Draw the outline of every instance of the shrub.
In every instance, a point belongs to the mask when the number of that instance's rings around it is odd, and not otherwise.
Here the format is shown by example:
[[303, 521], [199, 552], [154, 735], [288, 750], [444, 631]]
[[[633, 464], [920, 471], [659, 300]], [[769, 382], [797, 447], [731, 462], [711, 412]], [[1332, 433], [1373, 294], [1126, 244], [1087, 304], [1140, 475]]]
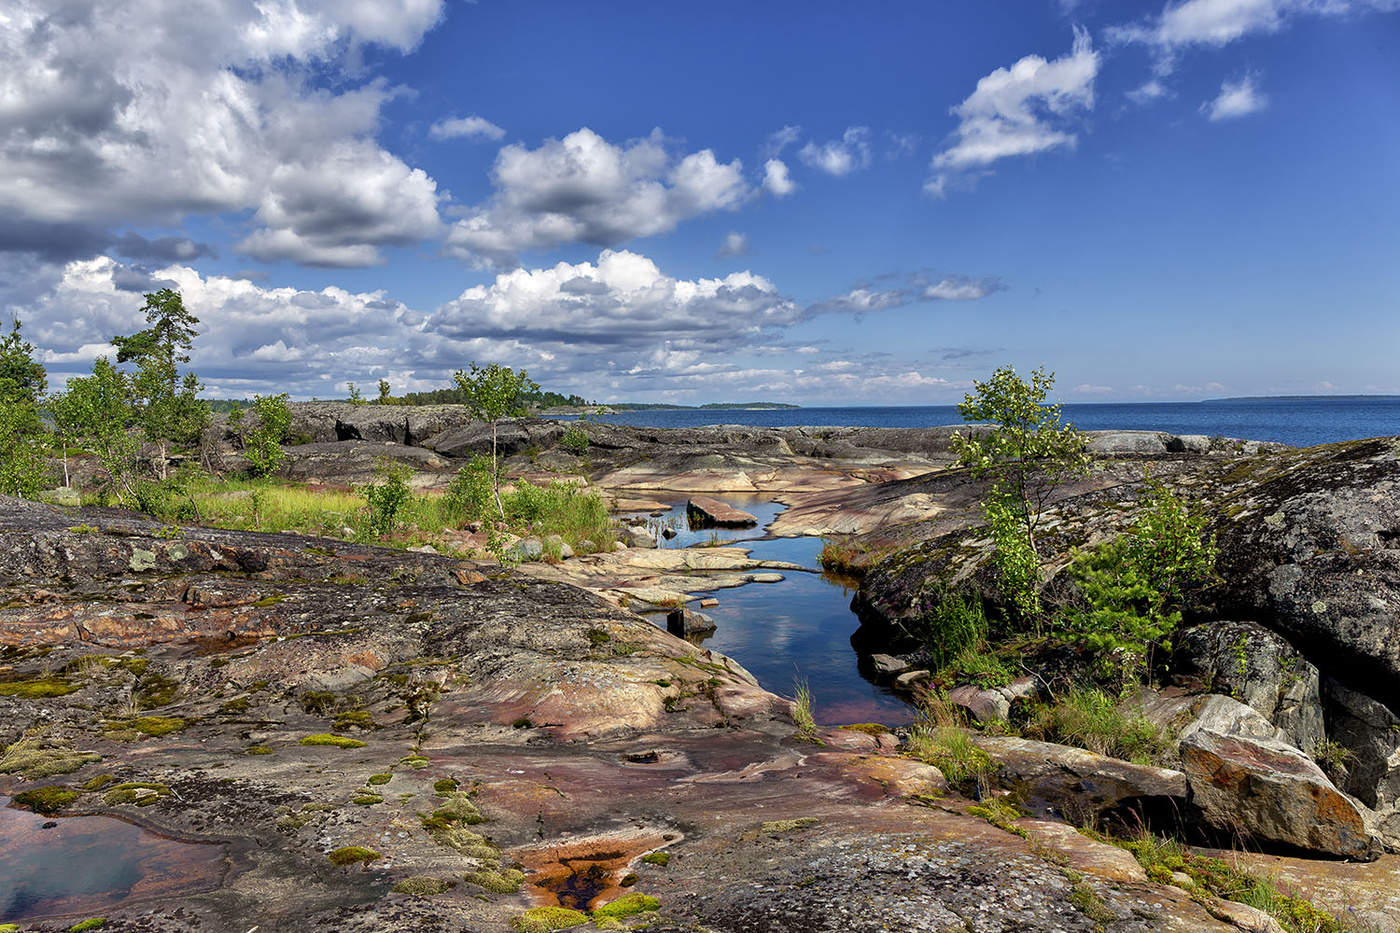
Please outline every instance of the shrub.
[[984, 643], [987, 633], [987, 623], [981, 599], [974, 594], [936, 588], [922, 597], [920, 614], [916, 631], [910, 633], [922, 643], [929, 655], [931, 666], [941, 669], [966, 649]]
[[491, 473], [493, 467], [489, 458], [478, 455], [466, 466], [459, 470], [450, 483], [444, 498], [444, 506], [449, 516], [458, 523], [485, 518], [491, 506], [495, 486]]
[[281, 446], [290, 425], [291, 417], [287, 403], [288, 395], [284, 393], [266, 397], [255, 394], [252, 411], [257, 423], [243, 437], [246, 458], [254, 476], [263, 477], [275, 472], [285, 456]]
[[366, 485], [363, 490], [368, 510], [367, 526], [372, 533], [378, 535], [386, 534], [394, 528], [401, 510], [411, 497], [408, 481], [411, 472], [407, 467], [386, 460], [381, 463], [376, 471], [380, 478], [379, 482]]
[[560, 446], [573, 453], [580, 456], [587, 452], [590, 442], [588, 435], [579, 422], [573, 422], [560, 440]]

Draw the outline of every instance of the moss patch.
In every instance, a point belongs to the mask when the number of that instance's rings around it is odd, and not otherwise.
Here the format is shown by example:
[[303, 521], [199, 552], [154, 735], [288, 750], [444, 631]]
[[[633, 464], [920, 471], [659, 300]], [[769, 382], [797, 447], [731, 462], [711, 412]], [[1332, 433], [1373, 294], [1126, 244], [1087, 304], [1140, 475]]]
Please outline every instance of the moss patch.
[[87, 931], [96, 930], [104, 927], [108, 922], [106, 918], [98, 917], [83, 920], [77, 923], [68, 928], [70, 933], [84, 933]]
[[29, 680], [0, 682], [0, 696], [8, 696], [26, 699], [40, 699], [64, 696], [80, 690], [82, 685], [72, 683], [62, 677], [47, 676]]
[[134, 804], [138, 806], [148, 806], [155, 803], [160, 799], [171, 795], [170, 788], [165, 784], [153, 782], [123, 782], [110, 787], [104, 795], [104, 803], [110, 806], [126, 804]]
[[395, 883], [391, 889], [394, 893], [398, 893], [421, 897], [430, 897], [439, 895], [456, 887], [455, 881], [426, 876], [413, 876]]
[[841, 729], [851, 731], [858, 732], [875, 737], [888, 733], [889, 729], [881, 724], [875, 723], [857, 723], [840, 726]]
[[437, 781], [433, 784], [435, 795], [441, 797], [445, 797], [455, 792], [460, 785], [455, 779], [445, 778]]
[[804, 817], [795, 819], [763, 822], [760, 828], [762, 833], [783, 833], [803, 829], [819, 823], [820, 819], [811, 817]]
[[408, 767], [420, 770], [427, 767], [431, 764], [431, 760], [425, 756], [419, 755], [410, 755], [402, 758], [399, 762]]
[[511, 919], [511, 927], [519, 933], [538, 933], [566, 929], [587, 923], [588, 917], [580, 911], [556, 906], [532, 908]]
[[633, 891], [609, 903], [594, 910], [592, 916], [594, 920], [605, 919], [619, 919], [659, 909], [659, 899]]
[[113, 775], [105, 773], [94, 776], [80, 786], [81, 790], [88, 792], [97, 791], [117, 782], [119, 780]]
[[371, 730], [377, 728], [370, 713], [364, 710], [356, 710], [338, 713], [333, 720], [333, 727], [338, 731], [354, 728], [366, 730]]
[[79, 797], [80, 792], [66, 787], [55, 785], [49, 785], [24, 791], [16, 794], [13, 799], [15, 803], [28, 807], [36, 812], [47, 815], [59, 813]]
[[371, 775], [367, 780], [367, 784], [371, 786], [379, 786], [389, 783], [393, 775], [385, 773]]
[[100, 760], [101, 756], [91, 752], [81, 752], [66, 748], [38, 748], [24, 747], [21, 743], [17, 744], [4, 754], [0, 772], [7, 773], [21, 773], [28, 780], [37, 780], [55, 775], [75, 772], [89, 762]]
[[352, 798], [352, 803], [361, 806], [369, 806], [383, 803], [384, 797], [378, 794], [370, 793], [362, 793]]
[[261, 745], [253, 745], [248, 747], [244, 751], [245, 755], [255, 756], [268, 755], [273, 754], [274, 750], [269, 747]]
[[466, 874], [464, 880], [468, 883], [478, 886], [491, 893], [504, 894], [518, 893], [525, 879], [523, 872], [515, 869], [509, 869], [502, 871], [479, 871]]
[[334, 864], [340, 866], [345, 866], [358, 863], [366, 865], [382, 857], [378, 852], [363, 846], [345, 846], [337, 849], [328, 854], [327, 858]]
[[133, 691], [133, 697], [139, 709], [151, 709], [167, 705], [174, 701], [179, 691], [179, 682], [158, 674], [150, 674], [140, 679]]
[[135, 718], [108, 721], [102, 727], [116, 738], [137, 738], [142, 735], [155, 737], [162, 736], [182, 730], [190, 724], [190, 720], [180, 717], [150, 716], [140, 716]]
[[365, 747], [366, 743], [360, 740], [343, 736], [322, 733], [305, 736], [299, 741], [302, 746], [327, 746], [345, 749]]
[[662, 851], [660, 852], [653, 852], [643, 856], [641, 860], [643, 863], [652, 864], [663, 867], [668, 865], [672, 855], [668, 852]]

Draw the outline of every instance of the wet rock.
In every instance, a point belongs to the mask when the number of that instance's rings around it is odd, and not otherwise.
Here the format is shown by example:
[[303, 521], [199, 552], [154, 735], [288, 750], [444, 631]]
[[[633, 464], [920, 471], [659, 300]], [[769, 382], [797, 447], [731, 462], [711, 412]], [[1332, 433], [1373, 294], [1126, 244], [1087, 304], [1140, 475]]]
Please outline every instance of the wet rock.
[[1039, 681], [1034, 677], [1027, 675], [1002, 686], [984, 689], [973, 685], [961, 685], [948, 692], [948, 700], [958, 706], [968, 710], [979, 722], [986, 723], [1008, 720], [1013, 706], [1019, 702], [1034, 700], [1040, 696]]
[[692, 529], [716, 527], [738, 528], [753, 527], [757, 525], [757, 518], [750, 513], [708, 496], [694, 496], [687, 501], [687, 515]]
[[1071, 820], [1125, 815], [1130, 811], [1152, 814], [1170, 813], [1183, 807], [1187, 797], [1187, 776], [1180, 771], [1137, 764], [1062, 745], [1014, 737], [976, 736], [975, 743], [993, 760], [999, 784], [1016, 792], [1033, 811], [1058, 815]]
[[1199, 679], [1214, 693], [1225, 694], [1243, 701], [1281, 730], [1284, 739], [1311, 756], [1325, 736], [1318, 670], [1283, 637], [1256, 623], [1223, 621], [1194, 626], [1183, 633], [1176, 661], [1177, 674]]
[[688, 638], [699, 636], [707, 636], [714, 633], [716, 629], [716, 625], [713, 619], [704, 613], [683, 608], [676, 608], [667, 613], [666, 620], [666, 627], [668, 632], [679, 637]]

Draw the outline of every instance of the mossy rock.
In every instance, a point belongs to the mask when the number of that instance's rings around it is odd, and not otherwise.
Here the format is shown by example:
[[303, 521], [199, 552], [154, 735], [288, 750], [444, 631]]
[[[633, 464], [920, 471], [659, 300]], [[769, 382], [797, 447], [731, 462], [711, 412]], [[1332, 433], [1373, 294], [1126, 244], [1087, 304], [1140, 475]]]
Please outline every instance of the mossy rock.
[[659, 909], [659, 899], [637, 892], [633, 892], [624, 895], [594, 910], [591, 915], [594, 920], [609, 919], [616, 920]]
[[231, 699], [223, 703], [220, 707], [220, 711], [227, 714], [240, 714], [248, 711], [251, 706], [251, 698], [244, 696]]
[[104, 794], [104, 803], [110, 806], [133, 804], [137, 806], [148, 806], [171, 794], [170, 788], [165, 784], [153, 782], [123, 782], [110, 787]]
[[328, 854], [327, 858], [333, 864], [340, 866], [346, 866], [359, 863], [366, 865], [382, 857], [381, 854], [369, 848], [361, 846], [345, 846], [337, 849]]
[[274, 750], [269, 747], [261, 745], [253, 745], [248, 747], [244, 751], [244, 755], [255, 756], [269, 755], [274, 754]]
[[389, 783], [393, 776], [387, 773], [373, 774], [367, 780], [367, 784], [371, 786], [380, 786]]
[[670, 852], [660, 851], [649, 853], [642, 857], [641, 861], [648, 864], [652, 864], [663, 867], [667, 866], [671, 858]]
[[400, 764], [419, 770], [426, 768], [431, 765], [431, 760], [425, 756], [419, 755], [410, 755], [404, 757], [400, 760]]
[[306, 746], [326, 746], [346, 749], [366, 747], [366, 742], [345, 736], [323, 733], [309, 735], [302, 738], [299, 744]]
[[69, 927], [69, 933], [82, 933], [103, 928], [108, 922], [106, 918], [96, 917], [81, 921]]
[[133, 697], [139, 709], [152, 709], [167, 705], [174, 701], [179, 692], [180, 682], [159, 674], [151, 674], [141, 678], [133, 690]]
[[511, 919], [511, 928], [519, 933], [549, 933], [553, 931], [575, 927], [588, 922], [588, 917], [580, 911], [556, 906], [534, 907]]
[[364, 710], [355, 710], [337, 713], [333, 721], [333, 727], [338, 731], [354, 728], [366, 730], [372, 730], [378, 728], [369, 712]]
[[43, 815], [55, 814], [65, 809], [80, 796], [80, 791], [57, 785], [49, 785], [20, 792], [14, 795], [13, 801]]
[[480, 887], [489, 892], [499, 894], [511, 894], [518, 893], [525, 879], [523, 872], [515, 869], [508, 869], [503, 871], [479, 871], [466, 874], [464, 880], [468, 883]]
[[455, 881], [427, 876], [413, 876], [395, 883], [391, 889], [394, 893], [406, 894], [419, 897], [430, 897], [439, 895], [458, 886]]
[[65, 696], [81, 689], [82, 684], [75, 684], [61, 677], [53, 676], [47, 676], [29, 680], [0, 681], [0, 696], [7, 696], [25, 699], [41, 699]]
[[370, 806], [383, 803], [384, 797], [378, 794], [372, 793], [362, 793], [352, 798], [352, 803], [356, 805], [365, 806]]
[[68, 748], [20, 748], [11, 749], [5, 756], [3, 767], [0, 772], [20, 773], [29, 781], [77, 771], [89, 762], [100, 760], [101, 756], [95, 753], [75, 751]]
[[113, 734], [112, 738], [138, 738], [142, 736], [159, 737], [177, 732], [187, 727], [192, 722], [182, 717], [148, 716], [139, 716], [133, 718], [109, 721], [104, 724], [103, 729]]

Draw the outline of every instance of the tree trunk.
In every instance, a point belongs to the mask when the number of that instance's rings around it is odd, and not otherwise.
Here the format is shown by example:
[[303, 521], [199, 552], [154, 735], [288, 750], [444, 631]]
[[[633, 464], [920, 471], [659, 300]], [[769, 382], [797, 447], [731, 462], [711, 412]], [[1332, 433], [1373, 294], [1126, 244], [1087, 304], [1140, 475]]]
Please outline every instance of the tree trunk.
[[492, 466], [493, 492], [499, 515], [503, 522], [505, 518], [503, 506], [499, 491], [499, 473], [497, 459], [497, 422], [493, 419], [492, 424], [493, 431], [492, 442]]

